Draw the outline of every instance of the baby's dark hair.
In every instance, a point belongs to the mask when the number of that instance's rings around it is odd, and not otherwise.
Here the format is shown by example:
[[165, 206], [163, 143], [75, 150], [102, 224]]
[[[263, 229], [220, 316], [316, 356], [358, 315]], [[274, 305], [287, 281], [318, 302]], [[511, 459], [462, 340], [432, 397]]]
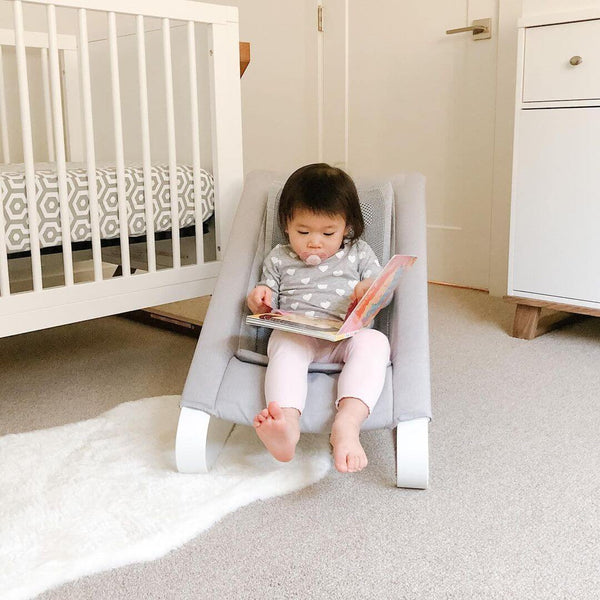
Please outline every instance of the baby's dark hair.
[[296, 170], [287, 180], [282, 190], [279, 205], [278, 216], [281, 229], [285, 231], [296, 210], [307, 210], [317, 214], [326, 214], [330, 216], [341, 215], [345, 218], [346, 224], [349, 228], [347, 239], [354, 241], [360, 237], [364, 230], [364, 222], [360, 207], [358, 195], [356, 187], [349, 175], [342, 170], [324, 163], [317, 163], [304, 166]]

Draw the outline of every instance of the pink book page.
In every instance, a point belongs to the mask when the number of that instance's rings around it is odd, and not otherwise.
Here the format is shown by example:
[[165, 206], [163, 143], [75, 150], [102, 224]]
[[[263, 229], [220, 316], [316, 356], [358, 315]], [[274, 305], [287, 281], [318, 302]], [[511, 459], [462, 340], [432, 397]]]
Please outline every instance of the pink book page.
[[416, 256], [396, 255], [391, 258], [375, 281], [372, 284], [364, 295], [347, 317], [339, 331], [340, 334], [353, 332], [368, 326], [380, 310], [385, 306], [397, 285], [400, 277], [405, 269], [410, 268], [416, 260]]

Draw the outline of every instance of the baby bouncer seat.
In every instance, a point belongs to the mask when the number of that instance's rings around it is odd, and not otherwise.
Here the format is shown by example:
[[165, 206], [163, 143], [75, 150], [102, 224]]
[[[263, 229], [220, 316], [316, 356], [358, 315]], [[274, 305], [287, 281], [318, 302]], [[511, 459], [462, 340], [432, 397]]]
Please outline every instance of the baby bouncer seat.
[[[278, 199], [286, 178], [270, 172], [256, 171], [247, 176], [225, 255], [182, 395], [176, 443], [176, 463], [179, 471], [189, 473], [207, 472], [215, 461], [234, 424], [251, 425], [255, 415], [265, 407], [264, 380], [267, 362], [266, 349], [269, 330], [246, 325], [245, 318], [249, 313], [244, 299], [260, 278], [263, 258], [278, 243], [287, 243], [277, 220]], [[417, 255], [418, 261], [401, 277], [392, 302], [376, 318], [375, 327], [388, 335], [391, 347], [391, 358], [383, 391], [372, 413], [363, 424], [362, 429], [396, 428], [397, 487], [424, 489], [428, 487], [428, 425], [431, 417], [427, 289], [425, 178], [419, 174], [400, 174], [386, 179], [356, 181], [365, 224], [364, 240], [370, 244], [382, 265], [394, 254]], [[300, 422], [302, 432], [329, 433], [335, 415], [334, 402], [338, 375], [343, 365], [314, 363], [309, 367], [307, 403]]]

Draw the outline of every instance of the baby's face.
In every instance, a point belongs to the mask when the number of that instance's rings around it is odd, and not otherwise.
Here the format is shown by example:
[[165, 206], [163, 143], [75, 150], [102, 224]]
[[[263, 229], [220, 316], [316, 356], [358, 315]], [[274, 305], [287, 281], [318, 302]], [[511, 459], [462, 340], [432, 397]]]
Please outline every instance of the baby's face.
[[348, 228], [344, 217], [338, 215], [332, 216], [320, 213], [316, 213], [306, 210], [296, 210], [292, 218], [288, 222], [286, 230], [292, 248], [304, 262], [309, 255], [317, 255], [321, 260], [325, 260], [337, 252], [340, 248]]

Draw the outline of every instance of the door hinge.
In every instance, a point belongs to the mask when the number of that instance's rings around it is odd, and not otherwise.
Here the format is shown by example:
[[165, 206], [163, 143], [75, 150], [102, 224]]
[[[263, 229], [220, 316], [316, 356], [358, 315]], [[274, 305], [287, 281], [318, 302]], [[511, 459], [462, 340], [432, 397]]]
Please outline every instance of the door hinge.
[[318, 19], [317, 17], [318, 30], [319, 32], [323, 32], [323, 6], [319, 4], [318, 9]]

